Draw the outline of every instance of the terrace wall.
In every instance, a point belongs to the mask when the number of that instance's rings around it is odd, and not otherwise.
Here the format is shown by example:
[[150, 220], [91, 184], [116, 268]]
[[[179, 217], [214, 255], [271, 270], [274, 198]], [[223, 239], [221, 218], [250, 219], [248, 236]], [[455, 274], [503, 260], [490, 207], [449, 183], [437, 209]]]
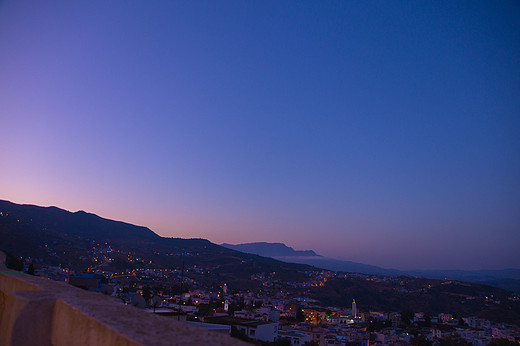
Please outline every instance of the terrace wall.
[[5, 255], [0, 252], [0, 345], [156, 345], [245, 345], [241, 341], [220, 333], [204, 330], [168, 317], [157, 316], [134, 307], [121, 304], [112, 298], [93, 292], [88, 292], [61, 282], [57, 282], [9, 270], [4, 265]]

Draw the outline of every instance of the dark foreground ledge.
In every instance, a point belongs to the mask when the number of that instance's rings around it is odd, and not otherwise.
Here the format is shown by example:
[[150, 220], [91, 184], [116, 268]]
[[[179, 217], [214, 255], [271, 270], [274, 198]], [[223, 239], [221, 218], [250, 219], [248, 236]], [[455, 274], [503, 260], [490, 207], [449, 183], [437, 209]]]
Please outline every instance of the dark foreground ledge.
[[176, 320], [147, 313], [131, 306], [125, 306], [102, 294], [85, 291], [69, 285], [9, 270], [4, 265], [4, 254], [0, 252], [0, 345], [245, 345], [241, 341], [219, 333], [200, 329]]

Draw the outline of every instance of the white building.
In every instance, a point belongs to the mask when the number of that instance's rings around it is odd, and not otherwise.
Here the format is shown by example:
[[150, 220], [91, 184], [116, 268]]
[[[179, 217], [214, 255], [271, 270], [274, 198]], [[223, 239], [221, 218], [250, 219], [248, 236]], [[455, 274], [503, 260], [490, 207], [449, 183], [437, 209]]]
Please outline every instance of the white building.
[[278, 323], [273, 323], [254, 320], [244, 320], [240, 321], [235, 321], [231, 324], [234, 326], [240, 331], [250, 338], [262, 341], [274, 342], [278, 333]]
[[278, 330], [278, 335], [277, 339], [288, 339], [291, 341], [291, 345], [294, 346], [298, 346], [302, 345], [306, 342], [310, 342], [311, 340], [311, 336], [301, 331], [295, 330], [280, 330], [279, 332]]

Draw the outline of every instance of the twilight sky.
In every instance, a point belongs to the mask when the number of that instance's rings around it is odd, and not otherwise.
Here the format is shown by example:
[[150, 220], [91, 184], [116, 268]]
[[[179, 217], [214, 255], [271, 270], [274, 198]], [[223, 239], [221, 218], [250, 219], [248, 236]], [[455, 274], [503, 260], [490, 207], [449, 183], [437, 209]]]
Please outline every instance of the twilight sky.
[[237, 243], [255, 241], [283, 242], [297, 249], [312, 249], [325, 256], [402, 269], [494, 269], [520, 266], [520, 1], [454, 1], [438, 2], [378, 1], [6, 1], [0, 3], [0, 198], [19, 203], [57, 206], [71, 211], [84, 210], [105, 217], [147, 226], [162, 236], [206, 238], [214, 242]]

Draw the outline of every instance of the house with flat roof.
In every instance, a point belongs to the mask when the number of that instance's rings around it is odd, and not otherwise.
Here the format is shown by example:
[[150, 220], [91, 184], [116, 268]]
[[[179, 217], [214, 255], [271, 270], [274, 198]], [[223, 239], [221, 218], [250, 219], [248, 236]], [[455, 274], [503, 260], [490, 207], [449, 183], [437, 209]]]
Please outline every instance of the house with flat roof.
[[221, 317], [205, 318], [203, 322], [210, 323], [225, 324], [236, 328], [240, 332], [244, 333], [247, 337], [261, 341], [274, 342], [278, 333], [278, 322], [272, 322], [256, 320], [251, 320], [228, 316], [223, 316]]

